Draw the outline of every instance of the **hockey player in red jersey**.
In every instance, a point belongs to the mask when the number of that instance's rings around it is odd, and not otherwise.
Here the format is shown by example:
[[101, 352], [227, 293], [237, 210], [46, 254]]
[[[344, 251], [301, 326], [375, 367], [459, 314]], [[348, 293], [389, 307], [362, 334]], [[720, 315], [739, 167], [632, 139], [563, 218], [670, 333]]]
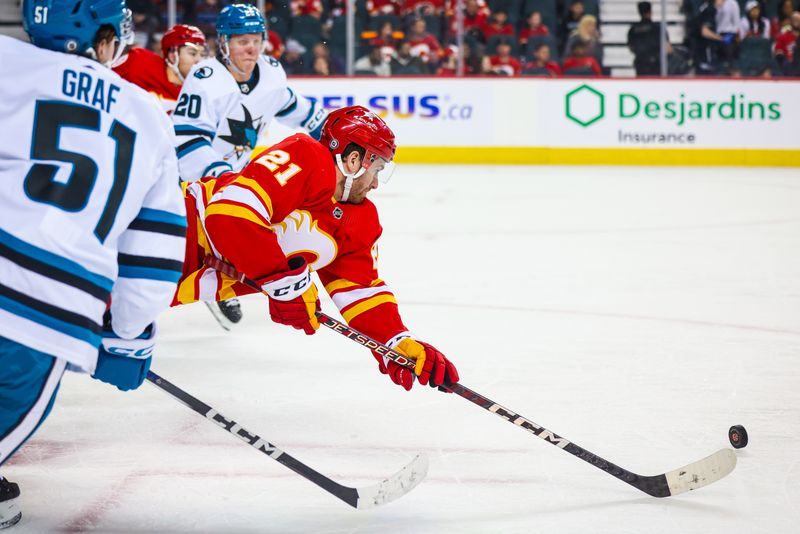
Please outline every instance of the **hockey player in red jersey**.
[[323, 126], [320, 142], [304, 134], [297, 134], [263, 151], [239, 173], [227, 173], [184, 184], [189, 225], [184, 270], [173, 304], [183, 304], [201, 300], [221, 300], [254, 292], [249, 287], [204, 264], [207, 254], [223, 259], [257, 282], [268, 295], [271, 319], [312, 334], [320, 327], [315, 315], [320, 305], [310, 272], [315, 270], [348, 324], [418, 362], [413, 372], [377, 355], [380, 370], [395, 382], [410, 391], [416, 374], [420, 383], [435, 386], [459, 381], [456, 368], [438, 349], [414, 338], [402, 322], [395, 297], [377, 272], [377, 241], [382, 232], [376, 207], [366, 196], [378, 186], [378, 177], [389, 173], [395, 151], [394, 134], [381, 118], [359, 105], [331, 112]]
[[174, 109], [184, 80], [193, 66], [203, 59], [205, 53], [206, 39], [202, 31], [194, 26], [178, 24], [163, 34], [161, 42], [163, 58], [145, 48], [132, 48], [113, 66], [113, 70], [123, 78], [155, 95], [167, 113], [171, 113]]

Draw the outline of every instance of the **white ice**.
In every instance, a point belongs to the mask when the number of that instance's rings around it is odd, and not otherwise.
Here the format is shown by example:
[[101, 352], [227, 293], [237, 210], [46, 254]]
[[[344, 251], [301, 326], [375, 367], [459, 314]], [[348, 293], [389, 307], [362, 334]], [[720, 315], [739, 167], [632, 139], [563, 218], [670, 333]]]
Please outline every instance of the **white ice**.
[[429, 478], [404, 498], [375, 510], [355, 511], [147, 384], [128, 394], [78, 375], [65, 376], [53, 415], [5, 469], [5, 475], [21, 484], [24, 519], [12, 533], [83, 530], [108, 532], [437, 533], [796, 533], [800, 522], [800, 174], [797, 170], [646, 168], [401, 166], [391, 181], [373, 194], [382, 216], [381, 275], [395, 291], [407, 326], [457, 362], [463, 383], [591, 451], [639, 474], [652, 475], [675, 469], [728, 445], [727, 430], [733, 423], [747, 426], [751, 444], [738, 452], [739, 465], [729, 477], [700, 490], [667, 499], [654, 499], [460, 398], [417, 386], [408, 394], [379, 374], [373, 357], [355, 343], [324, 329], [311, 338], [270, 322], [264, 297], [244, 298], [245, 321], [233, 332], [223, 332], [202, 304], [170, 310], [160, 319], [161, 335], [153, 370], [336, 481], [351, 485], [374, 484], [424, 450], [431, 459]]

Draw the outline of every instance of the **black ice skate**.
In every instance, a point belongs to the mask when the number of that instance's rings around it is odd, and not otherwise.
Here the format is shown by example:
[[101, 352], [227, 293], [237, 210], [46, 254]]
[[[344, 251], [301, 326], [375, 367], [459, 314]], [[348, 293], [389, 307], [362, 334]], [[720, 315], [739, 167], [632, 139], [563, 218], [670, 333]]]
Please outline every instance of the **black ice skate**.
[[11, 527], [20, 521], [22, 514], [17, 505], [20, 494], [18, 484], [10, 482], [4, 478], [0, 476], [0, 530]]
[[230, 330], [232, 326], [241, 321], [242, 317], [242, 313], [239, 301], [236, 297], [225, 301], [213, 302], [205, 302], [212, 314], [217, 320], [222, 327], [226, 330]]

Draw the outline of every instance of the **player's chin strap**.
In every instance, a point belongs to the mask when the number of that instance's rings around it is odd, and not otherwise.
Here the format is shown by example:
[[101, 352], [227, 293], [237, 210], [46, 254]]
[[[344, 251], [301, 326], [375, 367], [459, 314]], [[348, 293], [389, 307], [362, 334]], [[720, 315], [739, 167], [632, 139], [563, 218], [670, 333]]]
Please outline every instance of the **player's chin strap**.
[[182, 84], [185, 80], [184, 77], [180, 71], [178, 67], [178, 63], [177, 62], [173, 63], [168, 60], [164, 59], [166, 64], [173, 72], [178, 78]]
[[336, 154], [335, 158], [337, 166], [345, 177], [342, 195], [340, 202], [347, 202], [352, 185], [354, 181], [365, 173], [367, 169], [362, 166], [355, 174], [350, 174], [346, 172], [342, 159], [341, 154]]
[[194, 43], [187, 42], [177, 47], [172, 48], [168, 51], [170, 52], [174, 49], [176, 56], [176, 60], [174, 63], [169, 61], [168, 57], [164, 57], [166, 65], [174, 72], [182, 84], [185, 80], [185, 79], [179, 69], [180, 51], [182, 47], [187, 46], [194, 48], [195, 50], [202, 51], [203, 47]]
[[[131, 9], [126, 9], [125, 17], [120, 26], [120, 35], [117, 39], [114, 52], [109, 60], [102, 64], [108, 68], [113, 68], [122, 63], [121, 59], [127, 52], [129, 48], [133, 46], [134, 42], [133, 17]], [[94, 49], [90, 49], [91, 54], [96, 61], [97, 59]]]

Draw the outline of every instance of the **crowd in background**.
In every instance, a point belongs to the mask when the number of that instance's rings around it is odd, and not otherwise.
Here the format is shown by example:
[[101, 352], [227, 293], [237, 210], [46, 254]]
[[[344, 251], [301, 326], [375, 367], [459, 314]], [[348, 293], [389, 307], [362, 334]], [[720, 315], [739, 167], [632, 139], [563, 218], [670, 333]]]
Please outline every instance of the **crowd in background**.
[[695, 0], [685, 0], [684, 10], [693, 28], [693, 44], [695, 68], [700, 74], [723, 75], [772, 76], [777, 75], [800, 76], [800, 58], [795, 52], [800, 34], [800, 4], [799, 0], [748, 0], [742, 3], [735, 0], [715, 0], [699, 3]]
[[[464, 0], [464, 74], [471, 75], [525, 76], [592, 76], [610, 74], [604, 65], [598, 0]], [[686, 18], [686, 40], [682, 43], [665, 42], [670, 74], [753, 76], [800, 75], [799, 59], [794, 53], [800, 33], [800, 0], [683, 0], [682, 10]], [[455, 1], [451, 0], [356, 0], [355, 25], [356, 34], [355, 73], [359, 75], [425, 75], [454, 76], [457, 66]], [[265, 0], [265, 15], [269, 28], [267, 49], [291, 75], [336, 75], [345, 73], [346, 45], [345, 0]], [[635, 57], [634, 66], [638, 75], [660, 74], [660, 25], [652, 20], [651, 2], [631, 3], [631, 10], [638, 9], [641, 20], [630, 27], [627, 44]], [[158, 0], [130, 0], [140, 45], [158, 49], [159, 34], [166, 29], [166, 3]], [[226, 0], [178, 0], [178, 22], [197, 25], [207, 34], [213, 53], [214, 19]]]

